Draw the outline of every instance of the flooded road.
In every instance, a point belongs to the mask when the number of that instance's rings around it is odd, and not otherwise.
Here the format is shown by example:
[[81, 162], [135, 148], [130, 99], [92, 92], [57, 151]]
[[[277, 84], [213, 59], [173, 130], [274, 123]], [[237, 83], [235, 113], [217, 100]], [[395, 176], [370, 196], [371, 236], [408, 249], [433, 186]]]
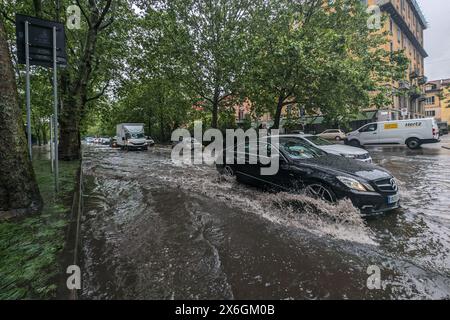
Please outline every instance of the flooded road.
[[[436, 146], [413, 152], [401, 147], [369, 149], [375, 161], [391, 171], [399, 179], [403, 208], [392, 213], [364, 219], [351, 204], [345, 200], [334, 206], [299, 195], [267, 193], [218, 176], [214, 168], [208, 166], [174, 165], [170, 159], [170, 150], [156, 147], [146, 152], [129, 152], [96, 146], [84, 146], [84, 209], [81, 228], [82, 244], [82, 298], [87, 299], [409, 299], [450, 298], [450, 151]], [[371, 265], [380, 268], [382, 289], [372, 290], [367, 289], [368, 269]]]

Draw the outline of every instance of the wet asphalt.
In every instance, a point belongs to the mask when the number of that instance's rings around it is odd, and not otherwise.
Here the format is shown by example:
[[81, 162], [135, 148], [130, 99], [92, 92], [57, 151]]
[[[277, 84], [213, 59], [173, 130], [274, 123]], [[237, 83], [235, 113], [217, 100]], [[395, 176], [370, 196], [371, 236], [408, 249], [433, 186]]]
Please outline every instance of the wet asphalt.
[[[84, 207], [81, 225], [81, 242], [82, 299], [427, 299], [450, 298], [450, 150], [441, 147], [450, 145], [448, 135], [441, 144], [428, 145], [417, 151], [411, 151], [404, 147], [372, 147], [368, 149], [376, 163], [390, 170], [399, 182], [403, 208], [393, 212], [373, 217], [364, 217], [346, 200], [335, 206], [299, 195], [269, 193], [220, 177], [213, 167], [205, 165], [177, 165], [170, 160], [170, 149], [155, 146], [148, 151], [128, 152], [101, 146], [87, 145], [83, 146]], [[376, 267], [381, 271], [381, 289], [368, 289], [368, 269]]]

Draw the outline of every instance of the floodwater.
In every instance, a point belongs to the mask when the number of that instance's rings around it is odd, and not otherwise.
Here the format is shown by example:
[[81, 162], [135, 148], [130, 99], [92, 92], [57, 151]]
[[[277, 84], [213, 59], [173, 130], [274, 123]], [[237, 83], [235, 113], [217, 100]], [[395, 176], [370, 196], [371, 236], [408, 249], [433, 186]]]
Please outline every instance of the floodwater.
[[[411, 151], [401, 147], [369, 149], [375, 161], [391, 171], [399, 181], [402, 198], [402, 208], [394, 212], [364, 219], [349, 202], [343, 201], [335, 206], [298, 195], [268, 193], [238, 183], [231, 179], [220, 178], [212, 166], [174, 165], [170, 159], [170, 149], [155, 147], [146, 152], [129, 152], [96, 146], [84, 146], [84, 209], [81, 228], [82, 246], [82, 299], [427, 299], [450, 298], [450, 151], [435, 145], [418, 151]], [[369, 289], [367, 285], [370, 266], [379, 267], [381, 274], [381, 289]]]

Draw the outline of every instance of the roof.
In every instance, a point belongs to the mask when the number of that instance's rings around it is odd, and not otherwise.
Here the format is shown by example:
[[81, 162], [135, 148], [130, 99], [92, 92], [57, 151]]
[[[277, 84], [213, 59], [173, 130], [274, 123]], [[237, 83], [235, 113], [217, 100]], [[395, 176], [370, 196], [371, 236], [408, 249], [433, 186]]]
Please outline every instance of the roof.
[[[410, 28], [408, 24], [405, 20], [401, 12], [399, 12], [392, 2], [392, 0], [377, 0], [377, 4], [379, 5], [382, 10], [388, 12], [393, 21], [397, 24], [405, 35], [411, 42], [414, 47], [418, 50], [421, 56], [425, 58], [428, 57], [428, 54], [424, 48], [422, 43], [416, 38], [416, 36]], [[410, 5], [418, 18], [419, 22], [425, 30], [427, 27], [427, 23], [420, 8], [417, 3], [413, 0], [408, 0]]]
[[442, 87], [446, 86], [450, 86], [450, 79], [442, 79], [440, 80], [427, 81], [426, 86], [433, 85], [437, 86], [436, 87], [435, 89], [429, 90], [425, 90], [428, 92], [434, 91], [438, 91], [442, 89]]
[[422, 11], [420, 6], [417, 2], [416, 0], [408, 0], [413, 10], [417, 17], [418, 17], [419, 21], [425, 29], [428, 28], [428, 23]]

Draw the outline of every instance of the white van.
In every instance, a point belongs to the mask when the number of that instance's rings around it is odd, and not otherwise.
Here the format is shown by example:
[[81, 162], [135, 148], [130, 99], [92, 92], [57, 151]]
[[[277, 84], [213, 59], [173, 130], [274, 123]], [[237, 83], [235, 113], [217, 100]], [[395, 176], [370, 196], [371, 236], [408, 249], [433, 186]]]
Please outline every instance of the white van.
[[135, 149], [148, 150], [148, 145], [145, 134], [144, 129], [144, 124], [140, 123], [123, 123], [117, 125], [116, 129], [117, 141], [117, 145], [122, 149], [126, 149], [128, 150]]
[[346, 138], [346, 144], [353, 146], [377, 145], [396, 144], [406, 144], [411, 149], [418, 149], [422, 144], [435, 143], [439, 142], [439, 129], [436, 120], [433, 118], [426, 118], [424, 119], [417, 119], [379, 122], [368, 124], [355, 131], [349, 133]]

